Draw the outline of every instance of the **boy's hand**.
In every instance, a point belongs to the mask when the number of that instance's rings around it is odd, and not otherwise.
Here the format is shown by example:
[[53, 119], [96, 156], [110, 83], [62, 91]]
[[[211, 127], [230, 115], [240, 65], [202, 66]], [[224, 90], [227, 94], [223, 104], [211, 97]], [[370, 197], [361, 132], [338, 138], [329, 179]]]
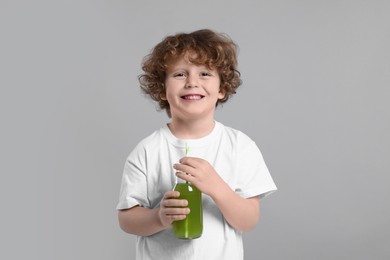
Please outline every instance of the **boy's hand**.
[[209, 196], [213, 197], [212, 193], [216, 191], [220, 187], [227, 185], [211, 165], [207, 161], [200, 158], [190, 157], [183, 157], [179, 164], [175, 164], [174, 167], [178, 172], [176, 174], [179, 178], [183, 179], [192, 183], [201, 191]]
[[187, 214], [189, 214], [189, 208], [182, 208], [188, 205], [188, 201], [186, 200], [181, 199], [177, 199], [180, 195], [181, 194], [177, 191], [169, 191], [165, 193], [163, 198], [160, 204], [160, 208], [159, 209], [158, 214], [161, 224], [165, 227], [169, 227], [172, 223], [173, 221], [185, 219]]

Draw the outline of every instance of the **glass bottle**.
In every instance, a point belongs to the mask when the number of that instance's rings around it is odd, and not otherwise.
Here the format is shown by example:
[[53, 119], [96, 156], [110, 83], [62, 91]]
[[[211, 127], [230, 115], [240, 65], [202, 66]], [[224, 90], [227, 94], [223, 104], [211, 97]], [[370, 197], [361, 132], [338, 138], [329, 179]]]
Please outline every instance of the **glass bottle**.
[[180, 192], [180, 195], [179, 199], [185, 199], [189, 202], [187, 206], [190, 210], [185, 219], [172, 222], [172, 226], [174, 235], [178, 238], [185, 239], [194, 239], [199, 237], [202, 235], [203, 227], [203, 221], [202, 198], [202, 194], [195, 185], [188, 182], [178, 181], [173, 189]]

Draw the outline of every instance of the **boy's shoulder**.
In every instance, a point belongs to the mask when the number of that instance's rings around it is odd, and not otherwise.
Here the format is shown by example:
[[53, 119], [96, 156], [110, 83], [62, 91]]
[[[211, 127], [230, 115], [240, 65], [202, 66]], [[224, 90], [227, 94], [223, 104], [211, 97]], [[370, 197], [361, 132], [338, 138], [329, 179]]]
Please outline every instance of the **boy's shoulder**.
[[163, 133], [164, 129], [164, 127], [162, 127], [158, 129], [151, 133], [147, 136], [140, 140], [136, 146], [136, 148], [143, 148], [145, 149], [151, 147], [155, 147], [157, 143], [159, 143], [164, 137]]
[[233, 141], [242, 143], [253, 142], [253, 140], [246, 134], [240, 130], [237, 129], [229, 126], [227, 126], [217, 122], [223, 130], [223, 132], [227, 137]]

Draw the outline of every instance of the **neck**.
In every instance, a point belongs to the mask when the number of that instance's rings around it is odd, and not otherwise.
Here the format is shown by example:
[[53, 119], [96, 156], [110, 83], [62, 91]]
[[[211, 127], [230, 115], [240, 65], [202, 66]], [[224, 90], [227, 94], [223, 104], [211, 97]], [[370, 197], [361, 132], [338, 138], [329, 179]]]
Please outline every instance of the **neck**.
[[214, 128], [215, 124], [214, 118], [209, 119], [207, 120], [203, 119], [195, 120], [181, 120], [177, 118], [172, 118], [172, 122], [168, 125], [170, 129], [174, 136], [180, 139], [198, 139], [206, 136], [212, 132]]

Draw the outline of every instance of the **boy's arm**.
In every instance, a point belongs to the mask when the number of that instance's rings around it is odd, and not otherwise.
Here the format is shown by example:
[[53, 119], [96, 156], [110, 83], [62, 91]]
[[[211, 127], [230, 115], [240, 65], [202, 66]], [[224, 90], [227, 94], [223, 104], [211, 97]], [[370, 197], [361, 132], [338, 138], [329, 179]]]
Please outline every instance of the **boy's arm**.
[[136, 206], [135, 207], [128, 209], [118, 211], [118, 216], [119, 224], [122, 230], [128, 233], [141, 236], [148, 236], [158, 232], [164, 229], [163, 225], [159, 219], [158, 214], [158, 208], [154, 209], [142, 208], [144, 207]]
[[129, 209], [119, 210], [118, 215], [119, 224], [122, 230], [128, 233], [141, 236], [149, 236], [161, 231], [170, 227], [173, 221], [184, 219], [189, 212], [189, 208], [182, 208], [183, 206], [187, 206], [188, 202], [185, 200], [180, 200], [176, 198], [179, 197], [180, 193], [176, 191], [169, 191], [165, 193], [159, 208], [150, 209], [139, 206], [136, 206]]
[[223, 180], [209, 163], [203, 159], [191, 157], [185, 157], [180, 160], [180, 164], [175, 164], [174, 168], [178, 170], [177, 176], [192, 183], [200, 190], [211, 197], [221, 211], [224, 217], [231, 226], [241, 231], [248, 231], [254, 228], [258, 222], [260, 214], [260, 203], [258, 197], [254, 197], [246, 199], [241, 197], [232, 190], [224, 180]]
[[237, 229], [244, 232], [252, 230], [257, 224], [259, 220], [260, 214], [260, 201], [258, 197], [247, 198], [243, 198], [238, 195], [225, 183], [224, 187], [220, 187], [218, 191], [210, 195], [222, 213], [227, 222], [232, 226]]

